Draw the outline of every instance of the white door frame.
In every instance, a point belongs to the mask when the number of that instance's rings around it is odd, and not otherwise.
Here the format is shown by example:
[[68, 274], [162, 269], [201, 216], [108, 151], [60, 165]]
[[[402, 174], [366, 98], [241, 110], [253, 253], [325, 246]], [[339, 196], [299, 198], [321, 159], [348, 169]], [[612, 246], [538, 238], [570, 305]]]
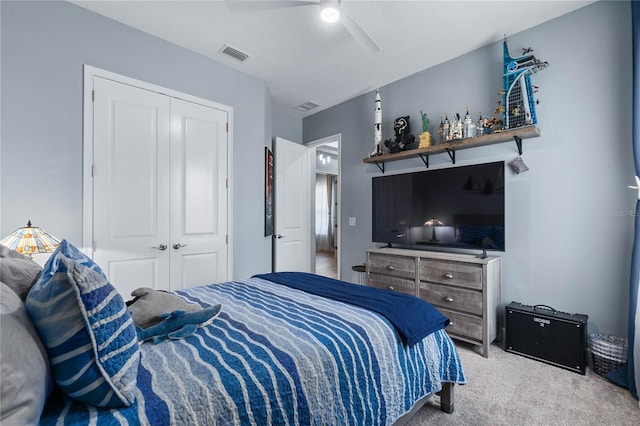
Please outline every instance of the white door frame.
[[100, 77], [183, 100], [213, 108], [227, 112], [229, 127], [228, 131], [227, 172], [228, 179], [227, 202], [228, 209], [227, 222], [228, 243], [227, 248], [227, 267], [229, 280], [233, 279], [233, 186], [229, 178], [233, 175], [233, 107], [225, 105], [132, 78], [84, 64], [83, 68], [84, 74], [83, 99], [83, 193], [83, 216], [82, 251], [91, 257], [93, 245], [93, 181], [92, 177], [93, 161], [93, 83], [94, 77]]
[[341, 241], [342, 228], [341, 221], [341, 209], [342, 205], [341, 194], [342, 179], [341, 141], [341, 133], [329, 136], [308, 142], [305, 145], [313, 151], [310, 156], [309, 160], [313, 167], [309, 170], [314, 170], [312, 184], [312, 191], [310, 211], [310, 243], [310, 248], [311, 264], [315, 272], [315, 252], [316, 248], [315, 227], [315, 219], [311, 218], [315, 216], [315, 151], [316, 146], [324, 145], [331, 142], [337, 142], [338, 148], [338, 179], [337, 192], [338, 204], [336, 213], [338, 229], [336, 237], [337, 250], [336, 254], [337, 260], [337, 269], [338, 279], [341, 279], [341, 250], [342, 246]]

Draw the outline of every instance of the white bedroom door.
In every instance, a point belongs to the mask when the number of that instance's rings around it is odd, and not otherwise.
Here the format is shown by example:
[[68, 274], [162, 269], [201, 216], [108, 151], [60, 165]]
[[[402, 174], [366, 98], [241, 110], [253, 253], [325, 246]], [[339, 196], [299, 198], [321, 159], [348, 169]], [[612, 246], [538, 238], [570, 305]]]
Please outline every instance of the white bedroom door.
[[274, 194], [276, 203], [275, 207], [274, 236], [274, 272], [291, 271], [310, 272], [310, 177], [308, 151], [308, 147], [280, 138], [276, 138], [274, 148], [274, 167], [275, 171]]
[[92, 256], [125, 299], [138, 287], [171, 290], [223, 281], [228, 279], [227, 210], [227, 112], [102, 78], [94, 77], [93, 146], [93, 227]]

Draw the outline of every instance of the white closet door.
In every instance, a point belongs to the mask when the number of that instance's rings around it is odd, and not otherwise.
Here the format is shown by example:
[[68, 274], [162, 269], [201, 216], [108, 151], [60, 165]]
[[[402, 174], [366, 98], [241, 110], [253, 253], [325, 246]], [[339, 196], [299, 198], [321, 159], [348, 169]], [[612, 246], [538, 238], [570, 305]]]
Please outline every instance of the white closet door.
[[133, 289], [140, 287], [150, 287], [156, 289], [170, 289], [169, 278], [169, 259], [172, 249], [162, 247], [169, 246], [170, 212], [169, 182], [170, 122], [170, 97], [101, 78], [95, 77], [94, 82], [95, 97], [94, 104], [93, 217], [93, 258], [102, 268], [110, 280], [127, 301]]
[[228, 277], [227, 264], [227, 130], [228, 112], [177, 99], [172, 99], [171, 110], [172, 133], [171, 140], [171, 241], [169, 249], [171, 253], [171, 289], [175, 290], [194, 286], [226, 281]]

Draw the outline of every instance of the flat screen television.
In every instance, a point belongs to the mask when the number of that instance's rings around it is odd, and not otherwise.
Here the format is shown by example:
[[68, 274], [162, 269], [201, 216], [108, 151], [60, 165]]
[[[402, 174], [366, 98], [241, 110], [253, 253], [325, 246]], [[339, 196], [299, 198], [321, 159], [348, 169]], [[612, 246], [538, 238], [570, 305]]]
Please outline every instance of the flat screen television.
[[400, 247], [415, 248], [448, 248], [471, 249], [505, 251], [505, 241], [504, 162], [488, 163], [450, 168], [376, 177], [372, 178], [372, 241]]

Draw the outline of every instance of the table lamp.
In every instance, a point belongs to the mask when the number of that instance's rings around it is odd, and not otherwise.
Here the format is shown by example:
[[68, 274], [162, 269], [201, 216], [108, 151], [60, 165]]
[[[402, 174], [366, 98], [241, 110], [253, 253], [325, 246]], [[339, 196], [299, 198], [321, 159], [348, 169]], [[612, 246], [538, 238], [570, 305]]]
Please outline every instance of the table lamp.
[[443, 222], [436, 218], [431, 218], [425, 222], [423, 226], [427, 226], [432, 227], [432, 236], [431, 240], [428, 241], [433, 242], [439, 242], [439, 241], [436, 237], [435, 227], [438, 226], [443, 226], [444, 224]]
[[60, 240], [38, 227], [33, 227], [29, 219], [27, 226], [19, 228], [9, 235], [0, 241], [0, 244], [5, 246], [20, 253], [30, 257], [34, 254], [49, 253], [53, 252], [60, 244]]

